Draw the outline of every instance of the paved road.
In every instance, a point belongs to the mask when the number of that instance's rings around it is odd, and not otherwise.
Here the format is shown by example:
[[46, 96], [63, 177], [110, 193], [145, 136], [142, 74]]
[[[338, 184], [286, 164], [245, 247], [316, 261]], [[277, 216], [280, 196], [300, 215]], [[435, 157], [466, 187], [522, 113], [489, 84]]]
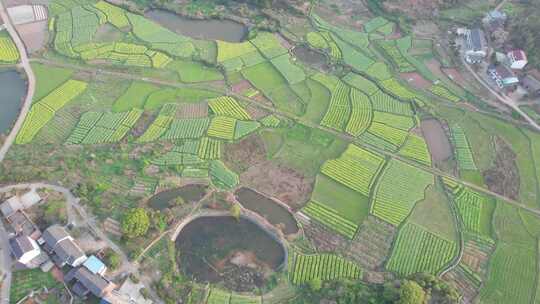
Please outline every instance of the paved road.
[[0, 16], [4, 23], [5, 27], [15, 44], [19, 52], [21, 61], [20, 65], [26, 73], [28, 84], [28, 90], [18, 118], [4, 143], [0, 149], [0, 163], [3, 160], [7, 152], [13, 143], [17, 134], [20, 129], [31, 106], [32, 100], [35, 90], [35, 76], [32, 70], [26, 50], [25, 46], [14, 27], [1, 0], [0, 3]]

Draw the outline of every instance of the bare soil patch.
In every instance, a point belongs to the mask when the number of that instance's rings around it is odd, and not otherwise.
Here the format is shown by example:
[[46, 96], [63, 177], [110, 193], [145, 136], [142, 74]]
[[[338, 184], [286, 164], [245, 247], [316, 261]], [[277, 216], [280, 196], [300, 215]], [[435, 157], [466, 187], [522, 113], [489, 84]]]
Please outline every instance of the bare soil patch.
[[390, 254], [392, 243], [397, 232], [396, 228], [378, 219], [373, 216], [369, 216], [362, 224], [359, 229], [359, 232], [355, 239], [351, 242], [349, 247], [345, 254], [349, 258], [361, 265], [363, 269], [372, 270], [383, 270], [383, 264], [384, 262]]
[[268, 115], [269, 113], [265, 110], [259, 107], [253, 106], [254, 105], [249, 105], [246, 109], [252, 118], [258, 120]]
[[208, 105], [205, 101], [200, 103], [190, 104], [182, 104], [178, 112], [178, 117], [181, 118], [198, 118], [207, 117], [208, 115]]
[[410, 72], [412, 73], [400, 73], [400, 77], [405, 80], [413, 86], [417, 88], [423, 89], [427, 89], [431, 87], [432, 83], [424, 78], [418, 73], [414, 72]]
[[233, 85], [232, 84], [231, 89], [232, 91], [237, 94], [240, 94], [250, 88], [252, 88], [252, 87], [251, 83], [247, 80], [243, 80]]
[[252, 166], [240, 176], [241, 182], [246, 185], [268, 196], [273, 197], [288, 205], [291, 209], [296, 210], [303, 206], [308, 199], [312, 191], [314, 179], [306, 176], [299, 172], [282, 164], [278, 164], [268, 161]]
[[31, 54], [36, 52], [42, 49], [45, 45], [47, 41], [47, 20], [43, 20], [45, 21], [40, 21], [22, 25], [16, 27], [26, 47], [27, 51]]
[[[329, 230], [322, 225], [313, 220], [310, 221], [304, 220], [302, 222], [302, 226], [307, 237], [311, 242], [312, 245], [320, 252], [342, 252], [347, 248], [348, 244], [348, 240], [340, 235], [334, 232]], [[303, 217], [298, 217], [301, 219]]]
[[421, 126], [422, 132], [427, 143], [433, 162], [442, 162], [446, 160], [452, 156], [452, 148], [449, 140], [446, 134], [442, 125], [438, 120], [434, 119], [429, 119], [421, 122]]
[[225, 146], [224, 160], [231, 169], [236, 172], [244, 172], [249, 169], [249, 168], [266, 162], [266, 149], [263, 140], [257, 135], [253, 135], [235, 143], [227, 143]]
[[448, 77], [449, 78], [458, 84], [464, 87], [466, 87], [469, 85], [468, 84], [461, 72], [455, 68], [442, 68], [442, 70]]
[[514, 199], [518, 199], [519, 193], [520, 178], [516, 163], [516, 155], [505, 141], [498, 137], [495, 140], [495, 149], [496, 155], [493, 167], [483, 172], [484, 180], [490, 190], [501, 195]]

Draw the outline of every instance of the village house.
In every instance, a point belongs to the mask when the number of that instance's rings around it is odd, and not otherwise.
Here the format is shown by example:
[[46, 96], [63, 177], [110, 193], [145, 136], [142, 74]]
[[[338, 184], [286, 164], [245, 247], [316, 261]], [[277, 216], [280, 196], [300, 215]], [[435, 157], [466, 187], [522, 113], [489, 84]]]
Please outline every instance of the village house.
[[102, 276], [104, 275], [107, 270], [107, 266], [99, 259], [96, 256], [92, 255], [83, 263], [83, 266], [87, 268], [88, 270], [94, 274], [98, 274]]
[[99, 298], [105, 297], [113, 291], [116, 286], [101, 276], [93, 273], [85, 267], [78, 267], [72, 269], [68, 272], [64, 278], [64, 281], [69, 284], [70, 282], [75, 281], [71, 289], [73, 293], [82, 298], [84, 298], [90, 293]]
[[31, 261], [39, 257], [41, 253], [41, 251], [36, 241], [25, 235], [21, 236], [15, 237], [9, 240], [10, 249], [16, 261], [24, 265], [29, 265]]
[[7, 218], [14, 214], [15, 212], [29, 208], [38, 203], [41, 202], [42, 199], [39, 194], [35, 191], [30, 191], [20, 196], [14, 196], [8, 199], [0, 205], [0, 210], [5, 218]]
[[468, 29], [464, 31], [465, 47], [465, 60], [469, 63], [478, 63], [482, 61], [488, 54], [488, 47], [484, 32], [478, 28], [473, 29], [469, 30]]
[[50, 254], [52, 259], [58, 267], [62, 267], [68, 265], [72, 267], [76, 267], [82, 264], [87, 258], [82, 249], [77, 245], [72, 237], [68, 234], [64, 228], [58, 225], [53, 225], [45, 230], [40, 240], [45, 250]]
[[539, 80], [534, 77], [530, 75], [528, 75], [523, 78], [521, 82], [523, 87], [527, 90], [529, 97], [540, 97], [540, 80]]
[[508, 64], [510, 68], [516, 70], [520, 70], [524, 68], [527, 64], [528, 63], [526, 53], [522, 50], [517, 49], [508, 53], [507, 56]]
[[511, 87], [519, 84], [519, 80], [517, 76], [507, 66], [503, 65], [499, 65], [495, 66], [493, 65], [488, 68], [487, 72], [489, 76], [493, 79], [499, 88]]

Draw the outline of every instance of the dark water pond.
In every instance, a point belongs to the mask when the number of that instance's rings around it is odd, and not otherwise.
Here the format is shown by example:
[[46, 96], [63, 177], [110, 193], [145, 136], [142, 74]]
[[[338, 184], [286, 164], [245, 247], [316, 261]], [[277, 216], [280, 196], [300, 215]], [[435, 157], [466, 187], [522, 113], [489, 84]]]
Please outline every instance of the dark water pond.
[[303, 46], [298, 46], [293, 49], [293, 54], [301, 61], [308, 65], [314, 66], [319, 68], [324, 67], [327, 65], [326, 61], [326, 57], [320, 53], [313, 50], [307, 47]]
[[201, 184], [191, 184], [178, 188], [164, 191], [157, 194], [152, 197], [148, 200], [148, 204], [151, 208], [160, 210], [165, 209], [170, 207], [174, 207], [174, 201], [177, 197], [181, 197], [185, 202], [196, 202], [202, 199], [207, 192], [208, 186]]
[[273, 200], [248, 188], [240, 188], [235, 194], [238, 201], [246, 208], [259, 214], [265, 218], [275, 226], [280, 228], [284, 234], [292, 234], [298, 232], [298, 227], [295, 219], [290, 212]]
[[202, 20], [196, 20], [183, 17], [171, 12], [163, 10], [156, 9], [148, 11], [145, 15], [148, 18], [152, 20], [174, 32], [197, 39], [212, 40], [219, 40], [231, 42], [241, 42], [246, 37], [247, 31], [247, 27], [242, 24], [229, 20], [218, 20], [214, 19]]
[[239, 291], [245, 291], [264, 284], [264, 275], [277, 270], [282, 265], [286, 258], [285, 248], [273, 236], [248, 219], [242, 218], [238, 220], [230, 216], [207, 216], [196, 218], [185, 226], [177, 237], [176, 242], [178, 263], [185, 274], [199, 282], [208, 282], [212, 283], [223, 282], [228, 288]]
[[0, 115], [0, 134], [4, 134], [8, 133], [12, 125], [15, 121], [17, 119], [22, 102], [22, 98], [24, 98], [27, 89], [25, 80], [21, 76], [20, 74], [13, 70], [0, 71], [0, 108], [1, 106]]

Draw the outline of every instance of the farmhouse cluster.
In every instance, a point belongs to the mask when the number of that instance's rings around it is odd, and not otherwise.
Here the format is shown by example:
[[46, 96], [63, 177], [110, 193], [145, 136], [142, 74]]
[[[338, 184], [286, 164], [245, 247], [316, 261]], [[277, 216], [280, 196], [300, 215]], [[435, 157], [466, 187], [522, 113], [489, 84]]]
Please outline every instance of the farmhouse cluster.
[[486, 14], [482, 21], [482, 26], [478, 26], [473, 28], [458, 28], [456, 32], [461, 40], [461, 53], [466, 63], [475, 65], [485, 72], [484, 74], [494, 88], [509, 93], [519, 90], [522, 95], [527, 95], [531, 97], [536, 97], [540, 96], [540, 81], [538, 77], [540, 73], [533, 69], [526, 71], [528, 61], [526, 52], [516, 46], [505, 43], [506, 34], [505, 29], [508, 17], [506, 13], [498, 10], [492, 10]]
[[0, 204], [0, 209], [4, 226], [7, 227], [9, 249], [14, 262], [13, 268], [17, 270], [26, 269], [34, 269], [45, 273], [50, 272], [53, 278], [68, 288], [71, 294], [81, 299], [95, 298], [100, 299], [100, 303], [129, 303], [130, 296], [124, 292], [108, 278], [108, 267], [103, 261], [103, 250], [92, 253], [85, 252], [75, 237], [63, 226], [59, 224], [51, 224], [42, 231], [29, 214], [33, 213], [36, 208], [47, 203], [47, 196], [42, 197], [37, 190], [33, 189], [21, 195], [13, 195]]

